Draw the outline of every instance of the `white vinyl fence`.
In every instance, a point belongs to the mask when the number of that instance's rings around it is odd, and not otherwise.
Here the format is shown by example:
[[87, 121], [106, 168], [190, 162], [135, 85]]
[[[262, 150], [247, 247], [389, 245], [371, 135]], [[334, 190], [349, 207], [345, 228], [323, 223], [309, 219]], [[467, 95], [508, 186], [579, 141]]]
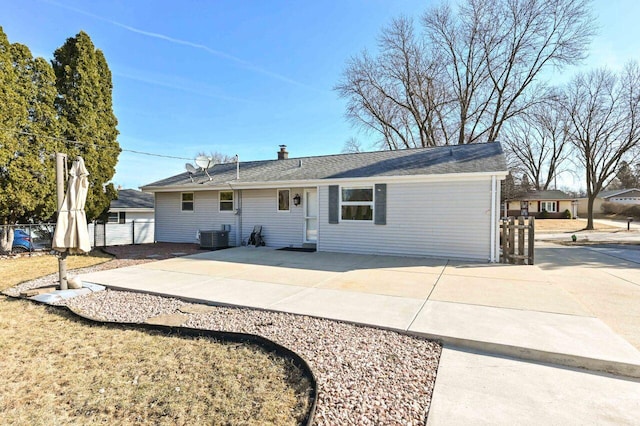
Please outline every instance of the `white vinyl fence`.
[[154, 243], [154, 230], [155, 222], [151, 221], [133, 221], [124, 223], [93, 223], [89, 224], [89, 234], [92, 246], [97, 247], [120, 245]]

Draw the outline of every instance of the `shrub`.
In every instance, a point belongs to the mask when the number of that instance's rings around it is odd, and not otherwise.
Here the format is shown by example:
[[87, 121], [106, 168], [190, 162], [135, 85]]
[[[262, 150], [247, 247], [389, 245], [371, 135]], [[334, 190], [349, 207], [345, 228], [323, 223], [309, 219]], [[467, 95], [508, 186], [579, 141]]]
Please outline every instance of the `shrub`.
[[539, 217], [542, 219], [548, 219], [550, 216], [549, 212], [548, 212], [545, 210], [544, 210], [540, 213]]
[[572, 216], [571, 212], [567, 209], [563, 212], [562, 217], [562, 218], [567, 219], [571, 219], [572, 217]]
[[634, 204], [628, 204], [609, 202], [605, 202], [601, 205], [605, 214], [614, 214], [624, 216], [629, 216], [637, 218], [635, 219], [640, 219], [640, 205]]

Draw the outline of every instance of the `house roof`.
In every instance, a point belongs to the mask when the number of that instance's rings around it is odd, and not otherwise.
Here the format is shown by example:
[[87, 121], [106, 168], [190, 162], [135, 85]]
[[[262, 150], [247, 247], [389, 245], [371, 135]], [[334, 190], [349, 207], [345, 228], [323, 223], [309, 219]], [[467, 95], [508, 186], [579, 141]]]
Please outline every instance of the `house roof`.
[[154, 208], [154, 195], [133, 189], [122, 189], [118, 191], [118, 198], [110, 202], [110, 209], [127, 209]]
[[[488, 143], [399, 150], [344, 154], [244, 162], [239, 163], [239, 179], [236, 179], [236, 163], [217, 164], [208, 169], [211, 181], [202, 170], [193, 175], [194, 183], [206, 186], [215, 186], [230, 183], [258, 183], [288, 181], [305, 181], [335, 179], [347, 179], [371, 177], [429, 175], [446, 174], [506, 172], [506, 163], [501, 145], [497, 142]], [[168, 187], [193, 186], [189, 174], [186, 172], [146, 185], [142, 188], [150, 190]]]
[[[640, 189], [636, 188], [632, 188], [628, 189], [624, 189], [612, 190], [601, 191], [598, 195], [598, 197], [603, 198], [610, 198], [614, 196], [618, 196], [629, 193], [635, 194], [639, 192], [640, 192]], [[630, 195], [633, 196], [635, 195]]]
[[513, 198], [513, 200], [528, 200], [526, 201], [535, 200], [548, 200], [552, 201], [567, 200], [572, 200], [577, 199], [560, 190], [544, 190], [542, 191], [533, 191]]

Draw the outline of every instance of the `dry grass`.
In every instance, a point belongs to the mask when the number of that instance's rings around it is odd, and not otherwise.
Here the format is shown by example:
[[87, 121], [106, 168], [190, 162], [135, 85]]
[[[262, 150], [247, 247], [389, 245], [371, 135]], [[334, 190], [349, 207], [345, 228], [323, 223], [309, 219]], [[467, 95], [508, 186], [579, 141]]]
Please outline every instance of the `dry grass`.
[[[0, 424], [284, 424], [296, 424], [307, 411], [309, 384], [289, 362], [252, 346], [222, 343], [204, 338], [197, 339], [151, 333], [120, 326], [88, 325], [62, 310], [0, 296], [0, 368], [3, 377], [0, 381]], [[4, 288], [31, 278], [55, 272], [57, 267], [56, 259], [51, 256], [0, 260], [0, 274]], [[86, 266], [108, 260], [107, 256], [69, 258], [69, 267]]]
[[[535, 224], [536, 232], [578, 232], [584, 230], [587, 224], [587, 219], [536, 219]], [[619, 228], [598, 223], [594, 223], [595, 230], [609, 231], [610, 230], [618, 230]]]
[[[0, 260], [0, 291], [26, 281], [57, 272], [58, 270], [58, 262], [57, 257], [50, 255], [42, 255], [38, 256], [25, 256]], [[67, 269], [81, 268], [91, 266], [109, 261], [112, 257], [99, 251], [95, 251], [87, 255], [72, 255], [67, 257]]]

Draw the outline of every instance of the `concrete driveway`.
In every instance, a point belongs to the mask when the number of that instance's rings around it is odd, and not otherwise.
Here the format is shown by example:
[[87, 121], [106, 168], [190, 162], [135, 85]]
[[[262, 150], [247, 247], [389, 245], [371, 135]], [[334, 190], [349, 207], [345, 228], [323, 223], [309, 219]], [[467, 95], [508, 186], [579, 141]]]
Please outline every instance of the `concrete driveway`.
[[[568, 407], [573, 407], [587, 423], [624, 423], [628, 412], [640, 419], [640, 385], [635, 378], [640, 377], [640, 272], [636, 263], [595, 250], [542, 244], [536, 251], [539, 266], [493, 265], [435, 259], [329, 253], [303, 253], [248, 247], [235, 248], [84, 275], [83, 280], [118, 289], [140, 291], [215, 304], [246, 306], [315, 316], [389, 328], [437, 339], [445, 343], [429, 418], [429, 424], [483, 423], [482, 418], [493, 419], [492, 423], [512, 424], [515, 417], [539, 411], [541, 416], [563, 415]], [[569, 386], [553, 390], [564, 403], [557, 406], [555, 414], [548, 402], [548, 390], [555, 378], [563, 376]], [[602, 392], [594, 390], [591, 396], [600, 402], [595, 408], [588, 400], [581, 400], [573, 390], [581, 386], [593, 387], [597, 381]], [[620, 375], [628, 378], [598, 375], [599, 379], [573, 367]], [[475, 380], [486, 384], [483, 393], [468, 387], [464, 383]], [[526, 396], [522, 392], [522, 375], [532, 377]], [[635, 398], [619, 400], [620, 391]], [[500, 421], [500, 412], [514, 414]], [[488, 405], [497, 416], [487, 416]], [[502, 371], [496, 383], [496, 369]]]

